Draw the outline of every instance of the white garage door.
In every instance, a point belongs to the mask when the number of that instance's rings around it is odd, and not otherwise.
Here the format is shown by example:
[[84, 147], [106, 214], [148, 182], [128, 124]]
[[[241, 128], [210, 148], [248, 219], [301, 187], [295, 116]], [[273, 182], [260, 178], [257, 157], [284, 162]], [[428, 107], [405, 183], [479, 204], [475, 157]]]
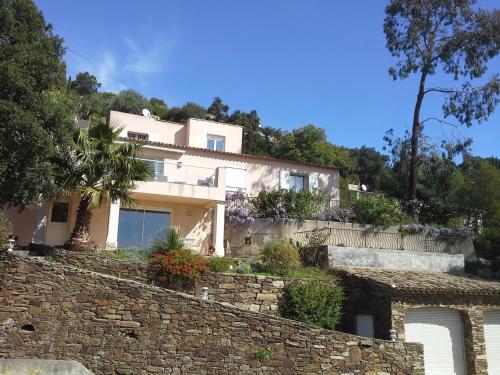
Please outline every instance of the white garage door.
[[485, 315], [484, 328], [486, 347], [488, 367], [488, 375], [500, 375], [500, 311], [493, 311], [495, 312], [490, 312]]
[[424, 348], [425, 375], [466, 375], [465, 365], [464, 346], [462, 323], [459, 312], [454, 310], [434, 308], [424, 309], [414, 309], [407, 312], [405, 319], [405, 335], [406, 341], [422, 343]]

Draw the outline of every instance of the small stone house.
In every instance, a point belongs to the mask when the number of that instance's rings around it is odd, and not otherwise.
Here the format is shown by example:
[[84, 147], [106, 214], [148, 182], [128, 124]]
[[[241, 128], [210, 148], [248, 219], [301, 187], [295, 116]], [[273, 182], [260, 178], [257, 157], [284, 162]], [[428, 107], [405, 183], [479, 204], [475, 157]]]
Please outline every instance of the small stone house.
[[423, 343], [424, 349], [425, 370], [427, 375], [461, 374], [478, 375], [500, 375], [500, 283], [466, 276], [434, 272], [352, 267], [336, 267], [335, 271], [346, 291], [347, 300], [345, 304], [343, 320], [341, 329], [347, 332], [370, 337]]

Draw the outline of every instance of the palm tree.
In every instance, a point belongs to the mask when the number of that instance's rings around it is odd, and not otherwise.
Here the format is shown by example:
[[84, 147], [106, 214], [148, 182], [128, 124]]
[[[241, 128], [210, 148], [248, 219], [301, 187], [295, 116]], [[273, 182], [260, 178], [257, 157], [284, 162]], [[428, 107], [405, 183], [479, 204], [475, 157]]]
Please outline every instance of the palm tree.
[[111, 126], [103, 119], [93, 119], [87, 129], [77, 128], [73, 135], [73, 148], [69, 165], [70, 170], [65, 177], [64, 188], [66, 192], [78, 192], [80, 197], [75, 224], [69, 240], [64, 244], [65, 249], [78, 250], [91, 248], [90, 237], [90, 226], [92, 215], [92, 209], [100, 207], [106, 202], [118, 199], [125, 204], [134, 204], [131, 193], [136, 181], [143, 181], [149, 178], [151, 173], [146, 163], [137, 159], [141, 145], [134, 143], [117, 143], [122, 129], [116, 126]]

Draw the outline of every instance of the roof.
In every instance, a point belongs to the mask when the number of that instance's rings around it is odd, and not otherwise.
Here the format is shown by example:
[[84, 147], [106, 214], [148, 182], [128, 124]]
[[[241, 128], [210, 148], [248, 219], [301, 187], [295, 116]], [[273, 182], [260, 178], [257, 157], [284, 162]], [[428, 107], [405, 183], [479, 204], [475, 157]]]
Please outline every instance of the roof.
[[341, 278], [346, 277], [352, 277], [367, 281], [375, 286], [405, 294], [418, 294], [471, 295], [479, 295], [483, 296], [500, 295], [500, 282], [486, 280], [463, 274], [452, 274], [424, 271], [402, 270], [393, 270], [372, 268], [350, 267], [336, 267], [335, 271]]
[[165, 120], [151, 116], [147, 117], [143, 115], [131, 113], [112, 110], [109, 112], [112, 113], [112, 112], [130, 116], [135, 116], [148, 119], [159, 122], [175, 124], [179, 125], [186, 126], [188, 121], [191, 120], [195, 120], [199, 121], [215, 123], [219, 125], [225, 125], [237, 127], [242, 128], [245, 126], [224, 122], [220, 122], [212, 120], [193, 117], [186, 119], [186, 122], [180, 122]]
[[313, 163], [301, 162], [291, 160], [274, 158], [270, 157], [239, 153], [232, 152], [220, 151], [212, 150], [204, 148], [180, 145], [151, 141], [142, 141], [125, 137], [121, 137], [120, 140], [122, 141], [138, 143], [148, 145], [192, 151], [204, 152], [217, 155], [224, 156], [241, 157], [254, 160], [258, 160], [280, 162], [284, 162], [297, 165], [308, 166], [316, 168], [320, 168], [332, 170], [339, 170], [339, 168], [335, 166], [327, 166]]

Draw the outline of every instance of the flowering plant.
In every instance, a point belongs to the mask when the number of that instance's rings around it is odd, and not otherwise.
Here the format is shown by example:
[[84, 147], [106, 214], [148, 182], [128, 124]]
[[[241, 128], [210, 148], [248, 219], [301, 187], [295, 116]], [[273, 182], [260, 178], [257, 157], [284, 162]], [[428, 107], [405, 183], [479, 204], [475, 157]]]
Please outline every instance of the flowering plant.
[[334, 208], [330, 208], [323, 211], [318, 215], [318, 220], [327, 221], [333, 221], [337, 222], [344, 223], [352, 222], [355, 217], [355, 211], [351, 208], [343, 208], [338, 207]]
[[248, 206], [247, 199], [244, 193], [240, 191], [235, 192], [230, 192], [226, 194], [226, 204], [225, 217], [228, 222], [232, 225], [239, 226], [244, 226], [253, 224], [255, 220]]
[[407, 225], [399, 225], [399, 232], [410, 234], [425, 234], [432, 237], [459, 237], [468, 238], [473, 234], [469, 228], [463, 226], [455, 228], [441, 227], [432, 227], [424, 225], [418, 224], [409, 224]]
[[168, 251], [167, 253], [158, 253], [151, 256], [149, 263], [158, 281], [162, 283], [177, 283], [184, 287], [190, 287], [199, 279], [202, 273], [209, 271], [209, 268], [206, 262], [200, 255], [188, 250], [181, 250], [176, 249]]

